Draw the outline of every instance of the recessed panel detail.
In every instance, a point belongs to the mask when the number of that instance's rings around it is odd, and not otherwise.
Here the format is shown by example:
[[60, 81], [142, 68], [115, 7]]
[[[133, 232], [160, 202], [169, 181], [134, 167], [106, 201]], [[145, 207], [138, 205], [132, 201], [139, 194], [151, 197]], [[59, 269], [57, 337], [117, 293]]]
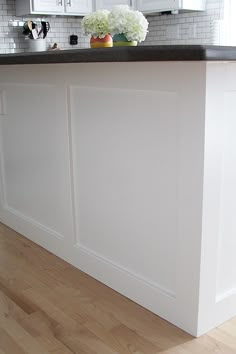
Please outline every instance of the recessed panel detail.
[[[78, 243], [95, 253], [115, 264], [120, 265], [129, 272], [153, 284], [157, 284], [171, 294], [175, 294], [176, 288], [176, 273], [172, 270], [176, 269], [177, 223], [177, 198], [178, 133], [178, 96], [176, 92], [143, 91], [135, 90], [103, 89], [91, 87], [76, 87], [70, 86], [70, 94], [72, 129], [72, 136], [74, 136], [75, 182], [77, 191], [76, 198], [78, 202], [77, 216], [79, 229]], [[153, 102], [157, 107], [153, 111]]]

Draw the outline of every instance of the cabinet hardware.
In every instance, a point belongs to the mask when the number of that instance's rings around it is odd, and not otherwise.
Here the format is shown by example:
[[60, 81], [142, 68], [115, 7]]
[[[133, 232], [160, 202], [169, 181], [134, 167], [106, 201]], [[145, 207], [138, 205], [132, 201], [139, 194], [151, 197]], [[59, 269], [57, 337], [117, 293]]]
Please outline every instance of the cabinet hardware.
[[63, 6], [63, 0], [58, 0], [58, 4], [59, 6]]
[[71, 6], [70, 7], [72, 6], [71, 1], [71, 0], [67, 0], [67, 6]]

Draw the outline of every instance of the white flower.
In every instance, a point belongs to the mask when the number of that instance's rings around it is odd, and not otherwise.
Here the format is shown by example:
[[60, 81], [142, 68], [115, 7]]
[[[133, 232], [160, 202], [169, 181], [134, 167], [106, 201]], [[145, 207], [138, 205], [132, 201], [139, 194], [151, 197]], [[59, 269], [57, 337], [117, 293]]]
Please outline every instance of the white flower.
[[108, 22], [108, 17], [110, 12], [107, 10], [101, 10], [94, 12], [87, 15], [82, 19], [81, 23], [84, 34], [88, 35], [89, 34], [96, 38], [96, 37], [103, 38], [110, 32]]
[[136, 41], [140, 42], [145, 40], [148, 30], [148, 22], [141, 12], [132, 10], [126, 5], [118, 5], [113, 8], [109, 15], [109, 26], [111, 35], [120, 34], [124, 34], [128, 41]]

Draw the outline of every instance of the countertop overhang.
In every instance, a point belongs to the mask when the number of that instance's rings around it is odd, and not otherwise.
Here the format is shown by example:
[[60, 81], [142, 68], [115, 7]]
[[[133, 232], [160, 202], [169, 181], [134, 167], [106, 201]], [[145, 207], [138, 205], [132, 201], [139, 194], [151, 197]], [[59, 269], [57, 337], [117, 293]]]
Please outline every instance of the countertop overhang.
[[28, 53], [4, 54], [0, 55], [0, 65], [38, 64], [74, 63], [116, 62], [126, 62], [179, 61], [236, 61], [236, 47], [224, 46], [183, 45], [162, 45], [148, 46], [129, 47], [120, 47], [91, 49], [82, 49], [64, 50], [40, 52]]

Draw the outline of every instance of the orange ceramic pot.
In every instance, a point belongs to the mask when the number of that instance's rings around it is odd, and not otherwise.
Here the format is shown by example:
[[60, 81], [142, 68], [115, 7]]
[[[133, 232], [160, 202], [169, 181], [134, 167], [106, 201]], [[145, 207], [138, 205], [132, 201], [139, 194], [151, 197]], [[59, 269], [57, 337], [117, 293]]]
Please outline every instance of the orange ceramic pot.
[[90, 47], [93, 48], [106, 48], [111, 47], [113, 46], [113, 42], [112, 37], [108, 34], [103, 38], [98, 38], [100, 37], [95, 38], [92, 36], [91, 35], [90, 43]]

